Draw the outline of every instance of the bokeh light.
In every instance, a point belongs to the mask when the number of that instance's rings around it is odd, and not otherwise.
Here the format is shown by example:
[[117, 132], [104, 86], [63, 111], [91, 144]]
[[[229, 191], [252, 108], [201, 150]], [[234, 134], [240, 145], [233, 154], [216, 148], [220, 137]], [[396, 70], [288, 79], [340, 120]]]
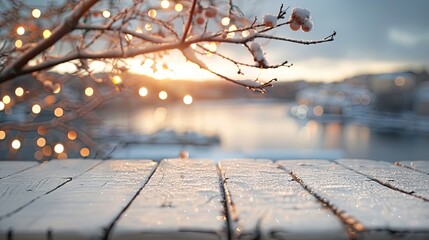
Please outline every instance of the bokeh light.
[[178, 2], [175, 6], [175, 9], [177, 12], [181, 12], [183, 9], [183, 5], [179, 3]]
[[77, 132], [73, 130], [70, 130], [67, 135], [70, 140], [75, 140], [77, 137]]
[[93, 95], [94, 93], [94, 91], [92, 87], [87, 87], [85, 90], [85, 95], [89, 97]]
[[46, 145], [46, 141], [45, 138], [41, 137], [39, 138], [38, 138], [36, 142], [37, 146], [42, 147], [44, 147]]
[[56, 144], [54, 147], [54, 151], [58, 154], [64, 152], [64, 146], [60, 143]]
[[40, 10], [36, 8], [37, 9], [33, 9], [32, 12], [32, 16], [37, 19], [38, 17], [39, 19], [41, 15], [41, 11]]
[[2, 140], [6, 138], [6, 132], [2, 130], [0, 130], [0, 140]]
[[32, 107], [32, 112], [35, 114], [39, 114], [41, 111], [41, 106], [38, 104], [34, 104]]
[[21, 147], [21, 143], [20, 140], [16, 139], [14, 139], [11, 144], [11, 147], [16, 150], [17, 150]]
[[90, 152], [91, 151], [87, 148], [85, 147], [80, 150], [80, 154], [82, 157], [86, 157], [89, 156]]
[[168, 97], [168, 93], [166, 91], [163, 91], [159, 92], [159, 98], [162, 100], [166, 100]]
[[112, 77], [112, 82], [116, 85], [118, 85], [122, 83], [122, 78], [120, 76], [116, 75]]
[[103, 17], [106, 18], [110, 18], [111, 14], [110, 11], [106, 10], [105, 9], [102, 13]]
[[228, 17], [224, 17], [223, 19], [222, 17], [221, 24], [224, 26], [226, 26], [230, 24], [230, 18]]
[[2, 100], [5, 105], [6, 103], [6, 105], [10, 103], [11, 101], [11, 99], [9, 95], [4, 95], [6, 96], [3, 96]]
[[24, 35], [25, 33], [25, 28], [23, 26], [19, 26], [16, 30], [17, 34], [20, 35]]
[[162, 0], [161, 3], [161, 7], [165, 9], [166, 9], [170, 6], [170, 2], [167, 0]]
[[152, 18], [155, 18], [157, 15], [157, 11], [154, 9], [152, 9], [148, 11], [148, 16]]
[[59, 107], [54, 110], [54, 114], [56, 117], [60, 117], [63, 116], [64, 112], [62, 108]]
[[19, 39], [15, 41], [15, 46], [16, 48], [20, 48], [24, 45], [23, 44], [22, 40]]
[[141, 87], [139, 90], [139, 95], [142, 97], [144, 97], [148, 95], [148, 89], [145, 87]]
[[49, 29], [45, 29], [42, 34], [45, 39], [50, 37], [52, 34], [50, 30]]
[[192, 104], [193, 100], [193, 97], [190, 95], [185, 95], [183, 98], [183, 100], [184, 104], [188, 105]]
[[24, 89], [21, 87], [17, 87], [15, 90], [15, 95], [19, 97], [23, 95], [24, 93]]

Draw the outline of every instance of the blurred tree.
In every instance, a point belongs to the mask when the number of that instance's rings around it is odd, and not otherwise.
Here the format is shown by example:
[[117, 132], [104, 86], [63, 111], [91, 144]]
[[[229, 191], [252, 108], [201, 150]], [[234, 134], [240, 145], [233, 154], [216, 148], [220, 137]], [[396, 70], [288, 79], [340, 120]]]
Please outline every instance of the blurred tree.
[[[305, 9], [295, 8], [288, 17], [283, 4], [276, 13], [253, 19], [246, 18], [233, 0], [155, 0], [125, 1], [99, 0], [47, 1], [43, 4], [22, 0], [0, 0], [0, 79], [1, 89], [0, 114], [9, 115], [24, 112], [13, 122], [0, 119], [0, 141], [8, 140], [6, 150], [8, 159], [26, 141], [21, 132], [35, 132], [32, 142], [36, 142], [34, 157], [40, 159], [68, 157], [64, 149], [74, 148], [79, 150], [80, 156], [86, 157], [99, 151], [94, 143], [86, 133], [75, 128], [72, 123], [82, 118], [93, 121], [101, 120], [91, 112], [105, 101], [116, 96], [119, 90], [124, 88], [124, 75], [136, 64], [155, 72], [169, 70], [168, 54], [179, 52], [189, 61], [216, 76], [254, 91], [263, 93], [277, 79], [265, 80], [236, 79], [221, 72], [213, 70], [205, 60], [207, 56], [214, 55], [236, 66], [238, 75], [243, 75], [242, 67], [266, 69], [290, 66], [287, 61], [277, 64], [269, 63], [258, 39], [267, 39], [304, 44], [316, 44], [334, 40], [335, 32], [323, 39], [312, 41], [297, 40], [271, 34], [273, 29], [288, 26], [294, 31], [301, 30], [308, 33], [313, 27], [309, 11]], [[254, 61], [248, 62], [233, 58], [218, 50], [219, 44], [229, 44], [245, 50]], [[55, 140], [50, 140], [43, 137], [46, 131], [59, 131]], [[72, 79], [81, 78], [81, 87], [73, 87]], [[16, 107], [22, 102], [27, 110], [19, 111]], [[50, 116], [41, 116], [44, 111], [50, 111]], [[69, 92], [64, 89], [66, 85], [74, 90]], [[29, 75], [38, 81], [28, 81]]]

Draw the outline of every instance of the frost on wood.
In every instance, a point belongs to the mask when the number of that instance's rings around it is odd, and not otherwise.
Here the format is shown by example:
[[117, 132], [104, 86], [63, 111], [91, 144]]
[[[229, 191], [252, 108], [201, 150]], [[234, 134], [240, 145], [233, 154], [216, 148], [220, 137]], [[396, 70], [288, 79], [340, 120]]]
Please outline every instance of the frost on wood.
[[410, 169], [400, 167], [388, 162], [357, 159], [341, 159], [335, 161], [352, 170], [360, 173], [384, 185], [407, 193], [424, 199], [429, 202], [429, 178], [426, 174], [414, 171]]
[[281, 169], [274, 163], [268, 160], [222, 160], [219, 164], [224, 183], [224, 187], [229, 197], [228, 208], [233, 239], [315, 239], [321, 235], [328, 239], [342, 239], [346, 237], [342, 224], [332, 211], [326, 208], [313, 196], [309, 193], [285, 171]]
[[222, 195], [220, 188], [219, 178], [216, 167], [212, 161], [195, 159], [191, 160], [176, 159], [172, 160], [163, 160], [157, 169], [143, 189], [130, 206], [121, 217], [113, 229], [111, 239], [129, 239], [154, 238], [158, 239], [162, 238], [169, 239], [173, 238], [194, 239], [217, 239], [225, 237], [226, 217], [223, 210]]
[[[67, 183], [77, 176], [79, 176], [102, 161], [96, 160], [76, 160], [74, 161], [68, 161], [64, 163], [61, 161], [51, 161], [37, 166], [22, 172], [1, 179], [2, 183], [0, 186], [0, 210], [0, 220], [8, 217], [18, 210], [35, 200], [46, 194]], [[56, 172], [55, 176], [46, 177], [52, 172]]]
[[410, 232], [414, 231], [429, 232], [429, 206], [428, 202], [423, 200], [386, 187], [361, 174], [357, 173], [338, 164], [329, 161], [319, 160], [307, 160], [296, 161], [290, 160], [288, 161], [278, 161], [278, 164], [294, 175], [306, 188], [336, 211], [343, 221], [353, 227], [356, 232], [377, 239], [388, 236], [392, 232]]
[[[68, 183], [45, 195], [6, 219], [0, 222], [0, 240], [9, 230], [14, 239], [28, 238], [39, 239], [45, 237], [49, 231], [52, 239], [101, 239], [109, 226], [131, 200], [139, 189], [145, 183], [156, 166], [155, 162], [147, 160], [106, 160], [79, 176], [73, 179]], [[75, 160], [57, 161], [58, 165], [67, 166], [68, 162], [82, 163]], [[57, 174], [61, 175], [63, 169], [59, 168], [54, 174], [48, 172], [44, 178]], [[80, 166], [74, 164], [75, 168]]]

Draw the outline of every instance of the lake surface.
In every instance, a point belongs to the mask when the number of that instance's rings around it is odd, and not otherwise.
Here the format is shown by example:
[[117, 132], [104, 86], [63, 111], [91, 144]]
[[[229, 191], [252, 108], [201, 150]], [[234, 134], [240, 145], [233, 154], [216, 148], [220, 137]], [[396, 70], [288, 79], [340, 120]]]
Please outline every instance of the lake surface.
[[[289, 110], [293, 103], [288, 103], [264, 100], [224, 100], [220, 101], [196, 102], [189, 106], [181, 104], [167, 104], [160, 106], [151, 106], [143, 105], [139, 107], [134, 106], [127, 109], [117, 110], [108, 114], [107, 123], [124, 128], [132, 132], [144, 134], [152, 133], [161, 128], [171, 128], [181, 131], [197, 131], [208, 135], [217, 134], [221, 139], [221, 145], [213, 148], [198, 148], [191, 146], [181, 146], [177, 149], [173, 146], [134, 146], [139, 149], [154, 148], [168, 156], [166, 152], [178, 149], [189, 150], [191, 157], [222, 158], [238, 158], [242, 157], [280, 159], [296, 159], [311, 158], [324, 159], [351, 158], [361, 158], [390, 161], [411, 160], [429, 160], [429, 134], [420, 134], [401, 132], [390, 132], [375, 130], [359, 124], [333, 122], [323, 123], [312, 120], [297, 120], [289, 115]], [[139, 151], [132, 150], [130, 145], [129, 150], [125, 149], [121, 152], [124, 156], [117, 152], [116, 157], [124, 157], [139, 158]]]

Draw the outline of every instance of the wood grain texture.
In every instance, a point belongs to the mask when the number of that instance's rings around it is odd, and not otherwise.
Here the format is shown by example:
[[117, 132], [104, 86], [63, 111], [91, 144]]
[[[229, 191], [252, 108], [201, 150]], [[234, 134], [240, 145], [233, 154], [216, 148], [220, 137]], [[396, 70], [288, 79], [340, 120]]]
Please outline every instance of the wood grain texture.
[[224, 212], [223, 199], [221, 191], [219, 178], [215, 164], [211, 161], [207, 160], [186, 160], [175, 159], [171, 160], [163, 160], [146, 185], [127, 210], [121, 217], [113, 229], [110, 239], [221, 239], [226, 237], [226, 218]]
[[103, 162], [84, 174], [74, 179], [69, 183], [49, 194], [44, 196], [41, 201], [37, 201], [10, 217], [0, 222], [0, 239], [10, 233], [13, 239], [38, 238], [43, 238], [49, 236], [54, 239], [101, 239], [104, 235], [109, 226], [131, 200], [139, 189], [144, 185], [155, 168], [157, 164], [152, 161], [146, 160], [124, 161], [126, 160], [109, 160]]
[[402, 161], [394, 163], [400, 166], [406, 167], [414, 170], [419, 171], [424, 173], [429, 174], [429, 161]]
[[68, 161], [54, 160], [39, 165], [26, 171], [15, 174], [7, 178], [7, 181], [0, 181], [0, 224], [3, 219], [12, 215], [29, 204], [30, 204], [42, 196], [52, 191], [69, 182], [74, 178], [82, 174], [101, 162], [98, 160], [70, 160]]
[[358, 238], [365, 237], [371, 239], [390, 239], [396, 235], [411, 239], [428, 239], [429, 235], [429, 202], [392, 189], [382, 185], [362, 175], [333, 162], [320, 160], [301, 160], [297, 161], [291, 160], [286, 161], [278, 161], [278, 164], [282, 166], [289, 171], [301, 181], [312, 193], [320, 198], [336, 211], [338, 215], [342, 217], [344, 221], [354, 228]]
[[398, 166], [388, 162], [357, 159], [342, 159], [334, 161], [352, 170], [360, 173], [384, 185], [392, 188], [424, 199], [429, 201], [429, 175]]
[[229, 194], [228, 210], [231, 217], [230, 223], [234, 239], [317, 239], [323, 236], [327, 239], [347, 239], [345, 229], [340, 220], [331, 210], [326, 208], [286, 172], [271, 161], [267, 160], [227, 160], [220, 161], [219, 165], [225, 184], [224, 186]]
[[0, 179], [2, 179], [30, 168], [38, 165], [39, 164], [38, 162], [30, 161], [2, 161], [4, 160], [0, 161]]

